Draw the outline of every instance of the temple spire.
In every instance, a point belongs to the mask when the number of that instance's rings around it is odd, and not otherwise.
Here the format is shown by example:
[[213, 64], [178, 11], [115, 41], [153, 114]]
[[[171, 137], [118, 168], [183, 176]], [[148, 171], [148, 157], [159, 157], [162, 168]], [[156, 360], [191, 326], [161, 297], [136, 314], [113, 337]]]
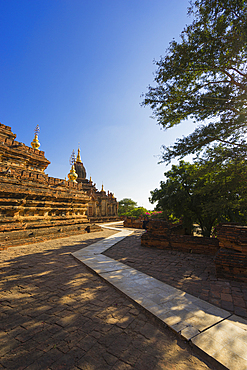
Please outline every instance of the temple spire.
[[78, 152], [76, 162], [82, 163], [80, 152], [80, 148], [78, 146]]
[[77, 179], [78, 176], [75, 170], [75, 168], [74, 163], [71, 167], [70, 173], [68, 174], [69, 182], [72, 182], [77, 183], [76, 179]]
[[31, 143], [32, 148], [37, 149], [35, 150], [39, 150], [40, 144], [38, 140], [38, 133], [40, 132], [39, 125], [37, 125], [34, 132], [35, 134], [33, 141]]
[[69, 163], [70, 161], [71, 169], [69, 175], [68, 173], [69, 182], [73, 182], [76, 183], [77, 181], [75, 180], [79, 177], [78, 176], [75, 170], [75, 153], [73, 149], [70, 159]]

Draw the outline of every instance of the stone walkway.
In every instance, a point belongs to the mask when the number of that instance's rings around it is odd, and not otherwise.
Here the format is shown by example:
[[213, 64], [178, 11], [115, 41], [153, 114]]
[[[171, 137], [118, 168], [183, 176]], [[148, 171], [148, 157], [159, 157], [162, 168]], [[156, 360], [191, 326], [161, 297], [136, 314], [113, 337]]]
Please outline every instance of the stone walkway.
[[114, 234], [115, 230], [106, 230], [97, 233], [87, 234], [14, 248], [0, 252], [1, 280], [0, 309], [0, 369], [57, 370], [67, 369], [96, 370], [120, 369], [155, 370], [199, 370], [214, 369], [213, 365], [204, 362], [187, 343], [162, 325], [149, 314], [111, 286], [82, 264], [72, 257], [71, 253], [75, 252]]
[[102, 253], [117, 243], [117, 249], [121, 248], [120, 242], [132, 232], [122, 228], [122, 232], [105, 239], [102, 243], [97, 243], [73, 253], [74, 257], [86, 265], [132, 300], [161, 321], [195, 346], [220, 364], [231, 370], [247, 370], [247, 321], [240, 317], [198, 298], [158, 280], [123, 263], [115, 260]]
[[[160, 250], [155, 248], [146, 248], [141, 246], [140, 237], [143, 232], [142, 230], [135, 230], [133, 234], [108, 250], [103, 254], [147, 274], [174, 287], [182, 290], [192, 295], [246, 319], [247, 317], [247, 284], [239, 282], [226, 280], [217, 278], [213, 260], [213, 256], [202, 255], [198, 254], [190, 254], [177, 251]], [[119, 224], [118, 228], [121, 228]]]

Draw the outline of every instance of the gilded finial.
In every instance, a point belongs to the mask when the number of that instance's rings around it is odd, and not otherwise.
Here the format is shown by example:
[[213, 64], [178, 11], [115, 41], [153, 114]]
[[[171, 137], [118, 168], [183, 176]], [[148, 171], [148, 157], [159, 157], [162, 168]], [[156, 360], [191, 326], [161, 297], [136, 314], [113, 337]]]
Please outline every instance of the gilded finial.
[[78, 176], [75, 170], [75, 168], [74, 163], [71, 168], [70, 173], [68, 175], [69, 181], [72, 182], [77, 183], [76, 179], [77, 179]]
[[77, 181], [76, 180], [78, 176], [75, 170], [75, 168], [74, 164], [76, 160], [75, 159], [75, 153], [73, 149], [70, 159], [69, 163], [70, 161], [71, 169], [69, 175], [68, 173], [68, 178], [70, 182], [74, 182], [77, 183]]
[[81, 157], [80, 154], [80, 149], [78, 146], [78, 152], [76, 162], [78, 162], [82, 163]]
[[92, 183], [92, 179], [90, 175], [90, 179], [89, 182]]
[[33, 141], [31, 143], [32, 148], [37, 149], [35, 150], [39, 150], [40, 144], [38, 140], [38, 135], [40, 131], [39, 125], [37, 125], [34, 131], [35, 136], [34, 137]]
[[102, 187], [101, 191], [103, 192], [104, 190], [103, 185], [102, 183]]

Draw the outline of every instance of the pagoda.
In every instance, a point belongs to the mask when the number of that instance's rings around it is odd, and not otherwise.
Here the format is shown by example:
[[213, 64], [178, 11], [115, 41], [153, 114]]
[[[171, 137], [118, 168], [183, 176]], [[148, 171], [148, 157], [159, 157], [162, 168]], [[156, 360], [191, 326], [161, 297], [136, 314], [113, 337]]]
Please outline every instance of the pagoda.
[[83, 188], [82, 184], [79, 182], [68, 181], [57, 178], [50, 177], [44, 172], [50, 163], [50, 161], [46, 159], [43, 151], [39, 150], [40, 144], [38, 140], [38, 129], [36, 126], [35, 135], [30, 147], [16, 140], [16, 135], [12, 132], [10, 127], [0, 124], [0, 201], [1, 205], [0, 210], [0, 250], [10, 246], [26, 244], [53, 238], [91, 231], [97, 231], [101, 228], [91, 223], [88, 217], [88, 205], [90, 201], [90, 196]]

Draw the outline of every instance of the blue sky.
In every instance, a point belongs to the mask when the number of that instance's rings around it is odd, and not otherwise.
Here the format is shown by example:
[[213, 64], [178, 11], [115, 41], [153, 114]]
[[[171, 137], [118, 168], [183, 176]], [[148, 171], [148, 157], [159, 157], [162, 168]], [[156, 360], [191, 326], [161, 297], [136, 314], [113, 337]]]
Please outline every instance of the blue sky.
[[155, 67], [153, 60], [158, 60], [165, 52], [170, 41], [178, 38], [185, 25], [192, 21], [187, 16], [188, 0], [47, 0], [0, 0], [0, 122], [11, 127], [13, 132], [17, 134], [17, 140], [29, 145], [33, 138], [36, 125], [40, 126], [40, 148], [51, 162], [46, 171], [50, 176], [64, 178], [70, 170], [69, 161], [72, 150], [76, 151], [80, 142], [81, 154], [87, 173], [100, 189], [103, 182], [105, 190], [113, 191], [118, 200], [128, 197], [150, 210], [154, 207], [148, 201], [150, 191], [158, 187], [168, 166], [158, 163], [162, 145], [171, 145], [176, 138], [193, 131], [193, 124], [189, 121], [165, 132], [151, 117], [151, 109], [141, 107], [141, 94], [146, 92], [149, 84], [153, 84]]

